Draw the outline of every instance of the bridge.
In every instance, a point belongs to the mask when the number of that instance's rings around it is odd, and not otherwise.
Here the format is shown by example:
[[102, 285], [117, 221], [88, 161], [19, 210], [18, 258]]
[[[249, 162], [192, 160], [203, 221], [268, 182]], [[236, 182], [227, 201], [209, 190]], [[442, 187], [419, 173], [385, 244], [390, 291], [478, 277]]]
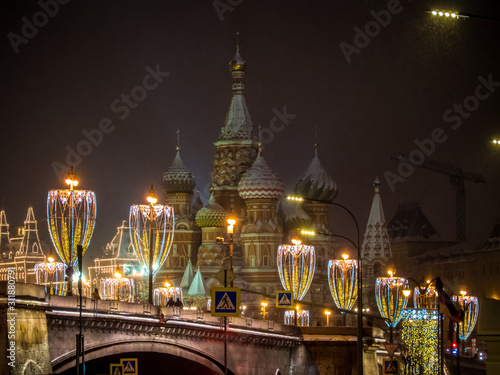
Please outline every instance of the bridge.
[[[224, 345], [225, 339], [223, 319], [195, 311], [184, 310], [178, 315], [174, 315], [174, 309], [154, 306], [101, 300], [96, 302], [83, 297], [81, 325], [85, 341], [84, 354], [87, 374], [110, 374], [110, 363], [119, 363], [122, 358], [138, 358], [139, 374], [159, 374], [175, 372], [185, 374], [224, 374]], [[228, 360], [228, 374], [258, 375], [291, 374], [336, 374], [347, 373], [356, 374], [356, 327], [298, 327], [242, 317], [229, 319], [227, 334]], [[0, 374], [28, 375], [53, 374], [75, 374], [76, 335], [80, 328], [79, 298], [52, 296], [45, 293], [43, 286], [17, 283], [14, 296], [8, 295], [7, 282], [0, 282], [0, 316], [3, 322], [0, 326], [0, 352], [7, 353], [7, 362], [1, 360]], [[365, 327], [364, 374], [378, 374], [376, 351], [380, 348], [373, 329]]]

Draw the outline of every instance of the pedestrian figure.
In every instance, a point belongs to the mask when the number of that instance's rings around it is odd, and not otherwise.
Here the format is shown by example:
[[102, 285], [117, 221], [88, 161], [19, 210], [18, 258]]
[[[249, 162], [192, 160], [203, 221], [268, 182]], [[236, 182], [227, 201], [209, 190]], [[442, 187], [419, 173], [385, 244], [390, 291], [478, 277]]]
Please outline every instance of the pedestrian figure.
[[183, 305], [182, 301], [179, 300], [179, 298], [177, 298], [175, 303], [174, 304], [174, 315], [175, 315], [179, 316], [180, 314], [181, 308], [182, 310]]
[[96, 301], [101, 299], [97, 288], [95, 288], [94, 292], [92, 294], [92, 298], [95, 302]]
[[171, 296], [167, 303], [167, 307], [174, 307], [175, 302], [174, 301], [172, 297]]
[[160, 315], [160, 324], [163, 324], [164, 322], [164, 315], [162, 312]]

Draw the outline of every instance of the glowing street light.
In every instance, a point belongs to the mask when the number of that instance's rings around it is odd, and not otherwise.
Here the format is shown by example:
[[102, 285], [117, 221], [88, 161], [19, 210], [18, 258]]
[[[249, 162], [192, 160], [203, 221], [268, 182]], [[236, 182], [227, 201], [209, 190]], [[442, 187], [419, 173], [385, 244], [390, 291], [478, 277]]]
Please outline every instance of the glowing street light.
[[325, 314], [327, 318], [327, 328], [329, 325], [329, 318], [331, 314], [331, 311], [327, 310], [326, 309]]
[[328, 278], [330, 290], [334, 301], [338, 309], [351, 310], [357, 300], [358, 290], [358, 265], [356, 260], [350, 259], [348, 254], [344, 253], [342, 256], [343, 259], [335, 260], [329, 260], [328, 265]]
[[460, 296], [453, 296], [452, 300], [459, 303], [464, 313], [464, 319], [458, 323], [455, 329], [458, 330], [459, 338], [464, 341], [468, 339], [474, 328], [477, 322], [478, 314], [479, 307], [478, 298], [473, 296], [467, 296], [467, 292], [464, 290], [460, 291]]
[[[226, 220], [228, 225], [227, 226], [227, 232], [230, 236], [229, 244], [230, 248], [230, 263], [231, 271], [233, 271], [233, 237], [234, 227], [236, 223], [236, 220], [233, 214], [231, 213]], [[233, 287], [233, 281], [231, 281], [230, 286]]]
[[262, 303], [261, 301], [261, 313], [263, 317], [264, 322], [266, 319], [266, 307], [268, 306], [267, 302], [263, 301]]
[[157, 198], [152, 185], [147, 198], [148, 205], [132, 205], [130, 209], [129, 222], [132, 246], [141, 265], [148, 272], [149, 280], [149, 291], [148, 302], [153, 305], [153, 276], [158, 272], [165, 261], [171, 246], [174, 232], [174, 215], [173, 208], [165, 205], [157, 204]]

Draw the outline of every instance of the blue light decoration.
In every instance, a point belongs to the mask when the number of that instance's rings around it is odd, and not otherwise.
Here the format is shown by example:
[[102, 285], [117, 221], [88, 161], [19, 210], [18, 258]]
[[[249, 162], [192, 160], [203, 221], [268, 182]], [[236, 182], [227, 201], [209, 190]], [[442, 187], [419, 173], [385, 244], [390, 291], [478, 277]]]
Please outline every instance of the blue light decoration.
[[[478, 298], [473, 296], [462, 295], [460, 296], [452, 296], [452, 300], [459, 303], [464, 312], [464, 320], [458, 324], [458, 332], [460, 340], [467, 340], [472, 332], [476, 324], [478, 316], [478, 312], [479, 308]], [[455, 325], [455, 330], [457, 330], [457, 325]]]
[[380, 277], [376, 279], [375, 288], [375, 293], [377, 306], [382, 317], [386, 318], [386, 324], [390, 327], [396, 327], [400, 320], [402, 312], [406, 307], [409, 299], [404, 295], [403, 290], [408, 289], [409, 285], [408, 280], [404, 278], [392, 277], [392, 271], [390, 273], [391, 277]]
[[66, 269], [66, 265], [61, 262], [41, 262], [35, 264], [34, 270], [36, 277], [36, 285], [45, 285], [45, 292], [54, 295], [58, 295], [60, 296], [65, 295], [66, 291], [65, 273]]
[[404, 343], [405, 352], [404, 357], [405, 374], [413, 374], [434, 375], [440, 373], [439, 331], [439, 314], [437, 310], [415, 309], [407, 309], [402, 312], [402, 339]]
[[[150, 241], [152, 241], [153, 251], [153, 275], [155, 275], [161, 268], [167, 257], [171, 247], [174, 233], [174, 215], [173, 208], [167, 205], [155, 204], [154, 206], [148, 205], [132, 205], [130, 209], [129, 221], [131, 242], [137, 258], [143, 269], [144, 274], [149, 275], [149, 265]], [[150, 238], [151, 228], [154, 235]]]

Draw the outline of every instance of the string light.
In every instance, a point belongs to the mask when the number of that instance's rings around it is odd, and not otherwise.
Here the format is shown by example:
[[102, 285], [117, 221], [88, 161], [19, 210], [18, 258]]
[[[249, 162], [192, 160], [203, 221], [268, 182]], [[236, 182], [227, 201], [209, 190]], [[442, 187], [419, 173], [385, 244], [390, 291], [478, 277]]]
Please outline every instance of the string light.
[[280, 279], [283, 286], [287, 291], [291, 291], [295, 299], [300, 301], [305, 296], [311, 284], [314, 274], [316, 266], [316, 254], [313, 246], [301, 245], [299, 241], [296, 245], [285, 245], [279, 246], [277, 254], [277, 265]]
[[[408, 298], [403, 291], [408, 289], [409, 285], [407, 280], [404, 278], [389, 277], [385, 278], [377, 278], [375, 286], [375, 291], [377, 306], [382, 317], [384, 317], [388, 326], [396, 327], [400, 320], [402, 312], [407, 307]], [[395, 272], [389, 271], [391, 275]]]
[[415, 374], [432, 375], [440, 373], [440, 363], [438, 338], [439, 328], [439, 314], [436, 310], [414, 309], [408, 309], [403, 311], [402, 316], [402, 339], [405, 345], [406, 351], [405, 370], [405, 374]]
[[348, 254], [343, 254], [343, 259], [339, 260], [330, 260], [328, 264], [328, 280], [331, 293], [336, 306], [341, 309], [351, 310], [357, 300], [358, 292], [358, 265], [357, 261], [353, 259], [348, 259]]

